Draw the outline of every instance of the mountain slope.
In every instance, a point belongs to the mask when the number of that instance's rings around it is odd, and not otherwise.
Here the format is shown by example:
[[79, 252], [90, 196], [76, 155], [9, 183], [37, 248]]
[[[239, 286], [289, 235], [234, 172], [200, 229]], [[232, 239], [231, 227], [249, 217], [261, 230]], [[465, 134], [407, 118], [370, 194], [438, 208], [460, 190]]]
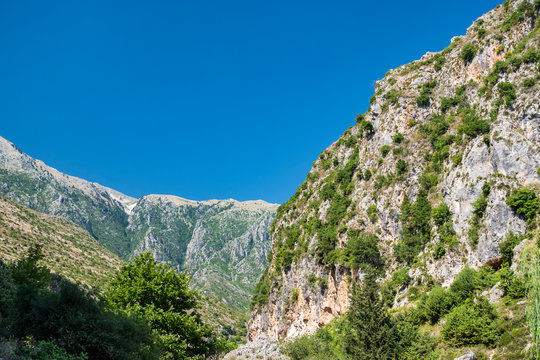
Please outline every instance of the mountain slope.
[[122, 260], [99, 244], [90, 234], [69, 220], [64, 218], [47, 215], [34, 211], [7, 199], [0, 195], [0, 258], [9, 261], [14, 261], [20, 258], [30, 244], [42, 244], [43, 248], [44, 260], [48, 268], [56, 273], [61, 274], [74, 281], [94, 287], [103, 285], [108, 277], [121, 266]]
[[[395, 288], [394, 307], [404, 306], [434, 283], [447, 286], [464, 267], [499, 266], [502, 260], [499, 245], [509, 233], [522, 234], [534, 227], [507, 205], [508, 198], [518, 189], [527, 187], [539, 194], [540, 160], [539, 64], [538, 1], [508, 1], [475, 21], [464, 36], [455, 37], [448, 48], [438, 53], [428, 53], [420, 60], [388, 72], [386, 77], [376, 83], [370, 109], [356, 118], [357, 123], [318, 157], [304, 182], [293, 197], [279, 208], [272, 229], [272, 259], [257, 288], [248, 336], [251, 341], [264, 332], [276, 340], [312, 333], [348, 310], [351, 282], [360, 280], [362, 263], [368, 261], [384, 267], [388, 283], [395, 270], [404, 271], [411, 279], [409, 283]], [[366, 255], [374, 238], [382, 256]]]
[[25, 154], [8, 141], [0, 137], [0, 192], [19, 203], [37, 211], [67, 218], [84, 228], [110, 250], [122, 257], [126, 257], [130, 252], [130, 243], [125, 232], [128, 222], [129, 209], [137, 200], [103, 186], [61, 173], [38, 160], [32, 158]]
[[104, 186], [64, 174], [25, 154], [8, 141], [0, 137], [0, 193], [21, 204], [37, 211], [69, 219], [86, 230], [109, 250], [124, 259], [129, 259], [139, 252], [150, 251], [158, 260], [170, 262], [181, 270], [188, 270], [193, 278], [193, 284], [207, 295], [219, 299], [243, 312], [247, 311], [250, 297], [257, 281], [267, 264], [270, 247], [269, 228], [278, 205], [259, 201], [212, 200], [204, 201], [194, 201], [168, 195], [149, 195], [136, 199]]

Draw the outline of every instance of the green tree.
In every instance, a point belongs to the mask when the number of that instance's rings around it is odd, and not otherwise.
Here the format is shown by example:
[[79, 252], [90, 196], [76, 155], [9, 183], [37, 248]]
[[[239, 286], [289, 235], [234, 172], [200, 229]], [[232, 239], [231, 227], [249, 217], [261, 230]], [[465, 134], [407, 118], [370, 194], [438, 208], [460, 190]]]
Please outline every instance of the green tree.
[[171, 265], [159, 263], [147, 252], [139, 255], [120, 269], [105, 291], [105, 297], [112, 308], [119, 312], [141, 320], [147, 323], [155, 335], [156, 343], [161, 349], [163, 359], [199, 359], [219, 350], [218, 342], [214, 338], [212, 328], [203, 323], [197, 311], [198, 293], [189, 287], [190, 276], [184, 272], [177, 273]]
[[350, 308], [347, 316], [348, 322], [348, 328], [345, 338], [345, 350], [350, 359], [377, 360], [395, 359], [398, 353], [399, 336], [397, 329], [384, 304], [379, 293], [379, 286], [376, 281], [376, 276], [374, 271], [368, 271], [364, 277], [362, 286], [359, 288], [354, 285]]

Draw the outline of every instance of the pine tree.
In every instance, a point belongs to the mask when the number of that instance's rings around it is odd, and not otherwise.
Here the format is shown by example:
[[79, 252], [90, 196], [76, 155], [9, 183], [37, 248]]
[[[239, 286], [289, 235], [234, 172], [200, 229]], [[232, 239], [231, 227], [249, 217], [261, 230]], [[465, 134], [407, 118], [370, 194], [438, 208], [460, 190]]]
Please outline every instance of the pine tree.
[[373, 270], [369, 270], [365, 276], [361, 287], [354, 286], [351, 302], [351, 306], [348, 313], [348, 324], [349, 328], [346, 334], [345, 342], [346, 352], [350, 359], [375, 360], [389, 360], [397, 358], [399, 338], [397, 329], [384, 304], [379, 292], [379, 286], [376, 281], [376, 274]]

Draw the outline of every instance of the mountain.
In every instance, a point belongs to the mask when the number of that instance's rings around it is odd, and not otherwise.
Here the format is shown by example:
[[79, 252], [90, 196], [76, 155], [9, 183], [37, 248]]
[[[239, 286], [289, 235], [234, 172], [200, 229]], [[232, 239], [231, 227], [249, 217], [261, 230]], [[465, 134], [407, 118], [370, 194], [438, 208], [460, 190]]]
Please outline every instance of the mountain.
[[277, 206], [260, 200], [242, 202], [231, 200], [192, 201], [169, 195], [149, 195], [136, 199], [104, 186], [64, 174], [25, 154], [8, 141], [0, 137], [0, 193], [22, 205], [43, 213], [67, 218], [88, 231], [92, 237], [122, 259], [129, 259], [139, 252], [150, 251], [158, 260], [170, 262], [180, 270], [188, 270], [192, 276], [194, 285], [206, 295], [220, 299], [237, 310], [247, 311], [251, 295], [255, 285], [267, 264], [270, 247], [269, 231]]
[[[44, 256], [43, 260], [46, 266], [55, 273], [63, 276], [73, 281], [93, 288], [102, 287], [107, 283], [115, 271], [123, 265], [124, 261], [104, 247], [85, 230], [66, 218], [48, 215], [32, 210], [0, 195], [0, 261], [15, 261], [21, 258], [31, 244], [41, 244]], [[215, 298], [207, 297], [202, 297], [199, 310], [204, 321], [216, 327], [221, 333], [229, 338], [240, 341], [245, 333], [246, 314], [226, 305]]]
[[192, 201], [169, 195], [150, 195], [140, 198], [129, 217], [128, 234], [135, 252], [151, 251], [158, 260], [170, 262], [191, 273], [194, 285], [205, 293], [218, 298], [237, 309], [247, 310], [254, 287], [266, 267], [270, 244], [269, 231], [277, 206], [263, 201], [252, 201], [240, 202], [233, 200]]
[[[384, 268], [381, 284], [393, 291], [391, 301], [395, 309], [407, 307], [436, 284], [447, 287], [466, 266], [476, 269], [484, 267], [500, 268], [503, 260], [499, 245], [513, 233], [525, 242], [537, 236], [539, 226], [533, 220], [536, 207], [525, 215], [523, 203], [517, 204], [515, 194], [526, 194], [532, 205], [540, 190], [540, 108], [539, 83], [540, 41], [538, 21], [538, 1], [507, 1], [474, 22], [465, 35], [454, 37], [448, 48], [436, 53], [427, 53], [419, 60], [389, 71], [383, 79], [377, 81], [369, 110], [356, 118], [356, 124], [321, 154], [294, 196], [279, 208], [271, 230], [272, 246], [271, 261], [258, 285], [247, 336], [251, 341], [264, 334], [277, 341], [311, 333], [348, 311], [352, 282], [361, 283], [363, 263], [368, 262]], [[394, 284], [400, 275], [411, 281]]]

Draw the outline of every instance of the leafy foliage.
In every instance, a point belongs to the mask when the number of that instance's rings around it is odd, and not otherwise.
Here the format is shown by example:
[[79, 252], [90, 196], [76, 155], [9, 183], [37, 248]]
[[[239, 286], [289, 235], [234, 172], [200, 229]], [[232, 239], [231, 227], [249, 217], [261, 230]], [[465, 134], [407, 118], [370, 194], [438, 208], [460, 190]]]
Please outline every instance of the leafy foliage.
[[418, 105], [421, 106], [428, 106], [430, 103], [430, 96], [432, 95], [432, 91], [433, 89], [436, 85], [436, 81], [430, 81], [423, 84], [421, 91], [419, 95], [416, 100]]
[[525, 188], [518, 190], [508, 197], [506, 204], [511, 207], [518, 215], [526, 219], [529, 224], [533, 222], [540, 209], [540, 202], [535, 192], [532, 190]]
[[120, 269], [107, 288], [105, 294], [108, 304], [118, 313], [141, 320], [151, 328], [156, 340], [156, 344], [161, 350], [163, 358], [178, 359], [194, 359], [214, 353], [218, 350], [220, 344], [216, 344], [212, 337], [212, 329], [201, 321], [200, 317], [196, 310], [198, 294], [189, 288], [189, 276], [186, 272], [177, 273], [172, 266], [157, 262], [150, 253], [146, 252], [139, 255]]
[[476, 54], [476, 50], [473, 44], [469, 43], [468, 43], [464, 45], [460, 54], [461, 59], [466, 63], [470, 63], [474, 58]]
[[378, 246], [378, 239], [376, 235], [364, 232], [360, 232], [356, 234], [352, 234], [347, 243], [346, 248], [346, 256], [348, 260], [347, 262], [352, 268], [367, 267], [372, 267], [375, 269], [382, 269], [384, 263], [380, 254]]
[[493, 346], [499, 334], [495, 321], [498, 316], [493, 306], [483, 297], [479, 297], [472, 301], [467, 301], [463, 304], [457, 307], [449, 314], [441, 332], [444, 340], [450, 345], [457, 346], [462, 346], [482, 344], [489, 346]]
[[139, 324], [128, 318], [107, 311], [103, 303], [98, 300], [95, 295], [57, 276], [52, 278], [48, 269], [40, 265], [43, 256], [39, 246], [32, 246], [25, 257], [15, 263], [2, 266], [3, 280], [0, 285], [3, 289], [9, 289], [9, 293], [4, 293], [2, 302], [12, 304], [6, 311], [7, 316], [1, 324], [4, 335], [19, 338], [31, 338], [38, 343], [21, 348], [21, 355], [38, 359], [50, 357], [73, 359], [83, 358], [82, 352], [92, 359], [155, 359], [151, 334], [144, 325]]
[[397, 260], [402, 263], [411, 264], [415, 261], [416, 257], [430, 239], [431, 225], [430, 227], [431, 211], [431, 205], [427, 198], [427, 192], [422, 189], [419, 193], [415, 202], [411, 203], [409, 198], [406, 196], [403, 201], [401, 208], [401, 214], [400, 218], [403, 229], [401, 233], [403, 240], [394, 247], [394, 254]]

